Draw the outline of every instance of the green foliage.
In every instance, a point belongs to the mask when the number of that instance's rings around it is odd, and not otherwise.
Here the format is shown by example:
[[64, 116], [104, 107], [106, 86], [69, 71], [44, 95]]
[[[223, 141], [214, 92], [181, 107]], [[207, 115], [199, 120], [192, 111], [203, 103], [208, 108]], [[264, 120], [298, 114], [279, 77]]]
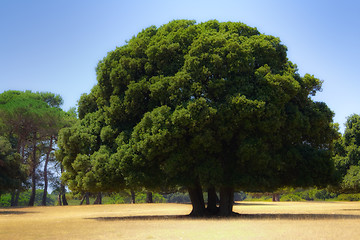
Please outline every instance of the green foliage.
[[[122, 192], [118, 193], [114, 193], [110, 195], [110, 199], [108, 202], [108, 204], [118, 204], [131, 203], [131, 194], [128, 192]], [[146, 193], [142, 192], [138, 192], [135, 196], [135, 202], [138, 203], [146, 203]], [[162, 196], [161, 194], [157, 193], [153, 193], [153, 202], [156, 203], [163, 203], [167, 202], [167, 199]]]
[[[18, 206], [28, 206], [29, 199], [30, 199], [31, 192], [29, 189], [28, 191], [22, 192], [20, 193], [19, 198]], [[10, 207], [11, 203], [11, 194], [9, 193], [5, 194], [0, 196], [0, 207]], [[40, 206], [41, 204], [43, 193], [45, 191], [38, 189], [40, 190], [36, 190], [35, 201], [35, 206]], [[56, 196], [48, 194], [47, 196], [47, 200], [46, 205], [49, 206], [54, 206], [56, 203]]]
[[282, 195], [280, 199], [280, 201], [303, 201], [303, 200], [300, 196], [293, 194], [285, 194], [287, 195]]
[[286, 48], [278, 38], [258, 33], [257, 29], [241, 23], [221, 23], [215, 20], [197, 24], [193, 21], [176, 20], [157, 28], [153, 26], [145, 29], [122, 46], [110, 52], [97, 66], [97, 84], [89, 94], [82, 95], [79, 102], [79, 123], [61, 131], [58, 144], [60, 148], [59, 154], [66, 171], [63, 177], [71, 189], [78, 191], [117, 191], [123, 187], [142, 188], [158, 191], [200, 185], [204, 187], [229, 187], [247, 191], [272, 191], [285, 185], [306, 187], [315, 185], [324, 186], [334, 182], [334, 165], [331, 159], [332, 142], [337, 136], [336, 126], [332, 124], [333, 112], [323, 103], [315, 102], [311, 99], [321, 87], [322, 82], [311, 75], [300, 76], [295, 65], [287, 59]]
[[[157, 193], [153, 193], [153, 203], [165, 203], [166, 201], [166, 200], [161, 194]], [[146, 197], [147, 197], [146, 193], [143, 193], [139, 192], [141, 193], [136, 193], [136, 197], [135, 199], [136, 203], [146, 203]]]
[[334, 160], [340, 176], [341, 176], [342, 180], [340, 187], [340, 191], [347, 192], [359, 192], [360, 188], [360, 116], [355, 114], [348, 117], [346, 124], [346, 128], [344, 134], [335, 144], [335, 153]]
[[[4, 191], [8, 192], [15, 189], [22, 189], [26, 184], [27, 174], [35, 173], [35, 169], [39, 162], [39, 159], [33, 159], [33, 152], [41, 149], [45, 144], [43, 141], [49, 136], [55, 134], [58, 128], [61, 116], [61, 111], [58, 106], [63, 102], [60, 96], [50, 93], [34, 93], [30, 91], [23, 92], [19, 91], [6, 91], [0, 95], [0, 116], [1, 154], [3, 164], [0, 164], [2, 174], [1, 175], [0, 191]], [[37, 150], [33, 149], [37, 144]]]
[[0, 192], [8, 192], [14, 189], [22, 189], [22, 183], [26, 181], [27, 175], [27, 169], [26, 165], [21, 162], [20, 156], [13, 148], [9, 140], [4, 137], [0, 136]]
[[176, 192], [175, 193], [167, 194], [163, 197], [165, 197], [167, 202], [170, 203], [189, 203], [190, 201], [189, 195], [188, 193]]
[[9, 194], [3, 194], [5, 195], [1, 195], [0, 198], [0, 207], [10, 207], [11, 205], [11, 195]]
[[360, 201], [360, 194], [340, 194], [337, 198], [338, 201]]

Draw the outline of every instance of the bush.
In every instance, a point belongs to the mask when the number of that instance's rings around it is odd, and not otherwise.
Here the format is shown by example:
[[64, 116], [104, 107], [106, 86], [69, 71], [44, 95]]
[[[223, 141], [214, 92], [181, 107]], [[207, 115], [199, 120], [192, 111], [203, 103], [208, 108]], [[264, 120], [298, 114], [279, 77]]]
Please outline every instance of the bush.
[[322, 201], [336, 198], [338, 194], [330, 192], [326, 189], [322, 189], [312, 188], [314, 189], [304, 190], [294, 193], [299, 196], [303, 199], [309, 201]]
[[340, 194], [337, 198], [338, 201], [359, 201], [360, 199], [360, 194]]
[[107, 204], [123, 204], [125, 203], [125, 199], [123, 195], [118, 193], [114, 194], [112, 194], [109, 198], [109, 202], [108, 200]]
[[0, 207], [10, 207], [11, 203], [11, 195], [9, 194], [4, 194], [0, 196]]
[[[153, 193], [152, 197], [153, 199], [153, 203], [165, 203], [166, 201], [166, 200], [162, 195], [157, 193]], [[136, 203], [146, 203], [146, 199], [147, 195], [146, 193], [137, 193], [136, 196]]]
[[174, 193], [168, 194], [164, 196], [168, 203], [187, 203], [191, 202], [190, 198], [188, 194], [189, 193], [185, 193], [178, 192]]
[[284, 194], [286, 195], [282, 195], [280, 199], [280, 201], [304, 201], [304, 199], [303, 199], [299, 196], [295, 194]]

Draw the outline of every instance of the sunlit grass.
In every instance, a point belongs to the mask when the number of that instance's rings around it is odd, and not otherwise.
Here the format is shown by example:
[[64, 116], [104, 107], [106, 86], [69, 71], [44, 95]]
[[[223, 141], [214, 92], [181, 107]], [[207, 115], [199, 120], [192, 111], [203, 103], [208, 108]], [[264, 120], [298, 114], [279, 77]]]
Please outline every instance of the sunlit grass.
[[68, 240], [77, 239], [221, 239], [359, 239], [360, 233], [360, 202], [283, 202], [279, 203], [265, 202], [245, 202], [235, 205], [234, 210], [240, 213], [239, 217], [227, 219], [194, 219], [181, 217], [191, 212], [191, 206], [184, 204], [136, 204], [76, 206], [58, 207], [10, 208], [0, 210], [0, 239], [64, 239]]

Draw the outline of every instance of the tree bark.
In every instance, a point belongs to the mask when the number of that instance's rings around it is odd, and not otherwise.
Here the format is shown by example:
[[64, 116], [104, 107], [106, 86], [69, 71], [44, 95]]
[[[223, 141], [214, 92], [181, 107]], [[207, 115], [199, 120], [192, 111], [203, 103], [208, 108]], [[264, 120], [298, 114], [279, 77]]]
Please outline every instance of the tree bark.
[[[31, 187], [31, 193], [29, 201], [28, 206], [34, 206], [36, 193], [36, 168], [34, 165], [32, 171], [32, 177], [31, 175], [32, 180]], [[35, 163], [32, 164], [35, 165]]]
[[134, 204], [136, 203], [136, 196], [134, 191], [132, 189], [131, 192], [131, 203]]
[[61, 185], [61, 192], [62, 202], [64, 206], [67, 206], [68, 204], [66, 197], [66, 194], [65, 187], [62, 183]]
[[16, 190], [14, 190], [13, 192], [12, 190], [11, 196], [11, 200], [10, 205], [11, 207], [16, 206], [15, 203]]
[[87, 206], [88, 205], [90, 204], [89, 198], [89, 194], [90, 193], [86, 192], [82, 200], [81, 199], [80, 205], [82, 205], [85, 200]]
[[[66, 197], [66, 191], [65, 186], [61, 180], [60, 185], [60, 191], [62, 200], [62, 204], [65, 206], [69, 204], [68, 203]], [[61, 175], [62, 175], [64, 171], [63, 166], [60, 162], [60, 167]]]
[[190, 198], [192, 205], [193, 208], [191, 214], [190, 212], [190, 216], [194, 216], [196, 217], [201, 216], [205, 216], [206, 214], [205, 204], [202, 191], [200, 184], [196, 184], [195, 186], [189, 187], [188, 186], [188, 190]]
[[102, 204], [102, 194], [103, 193], [99, 192], [96, 197], [96, 198], [94, 202], [94, 206], [96, 204]]
[[[29, 201], [28, 206], [34, 206], [36, 193], [36, 169], [37, 165], [36, 156], [36, 149], [37, 151], [36, 144], [37, 140], [34, 136], [33, 150], [33, 158], [31, 164], [32, 169], [31, 170], [31, 176], [32, 180], [31, 187], [32, 189]], [[36, 132], [34, 134], [35, 137], [36, 135]]]
[[61, 192], [59, 192], [58, 197], [58, 205], [61, 206], [62, 206], [62, 202], [61, 197], [61, 195], [62, 197]]
[[220, 202], [219, 215], [222, 216], [231, 216], [233, 212], [232, 212], [234, 201], [234, 188], [230, 187], [221, 187], [220, 190]]
[[147, 192], [146, 195], [146, 203], [153, 203], [153, 197], [152, 192]]
[[53, 149], [52, 150], [53, 140], [53, 136], [51, 136], [50, 139], [49, 148], [46, 155], [44, 166], [44, 190], [42, 200], [41, 206], [46, 206], [47, 195], [48, 183], [47, 168], [50, 157], [50, 154]]
[[280, 200], [280, 195], [277, 193], [273, 193], [272, 197], [272, 201], [275, 202], [279, 202]]
[[208, 190], [208, 199], [207, 208], [208, 212], [212, 215], [216, 215], [217, 214], [219, 209], [218, 208], [217, 206], [218, 198], [217, 196], [215, 187], [209, 187]]
[[18, 206], [19, 199], [20, 195], [20, 190], [18, 190], [20, 189], [16, 190], [15, 199], [14, 206]]

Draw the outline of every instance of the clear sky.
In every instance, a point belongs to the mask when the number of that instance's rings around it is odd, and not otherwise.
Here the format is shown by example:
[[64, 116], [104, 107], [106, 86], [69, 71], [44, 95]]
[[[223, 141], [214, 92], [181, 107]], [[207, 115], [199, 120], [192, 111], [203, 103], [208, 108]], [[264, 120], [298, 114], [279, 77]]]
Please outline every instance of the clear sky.
[[335, 1], [331, 0], [300, 0], [296, 1], [282, 0], [216, 0], [183, 0], [179, 1], [165, 0], [140, 1], [136, 0], [119, 1], [111, 0], [0, 0], [0, 93], [7, 90], [48, 91], [62, 95], [64, 101], [63, 110], [75, 107], [81, 94], [88, 93], [96, 83], [95, 68], [98, 62], [117, 46], [124, 45], [126, 41], [143, 29], [152, 25], [160, 26], [174, 19], [191, 19], [202, 22], [212, 19], [223, 21], [239, 21], [257, 28], [260, 32], [279, 37], [288, 48], [288, 58], [298, 65], [300, 74], [310, 73], [324, 81], [322, 92], [315, 97], [315, 101], [324, 101], [335, 113], [334, 121], [339, 123], [342, 131], [347, 116], [355, 113], [360, 114], [360, 81], [358, 72], [360, 71], [360, 1], [354, 0]]

